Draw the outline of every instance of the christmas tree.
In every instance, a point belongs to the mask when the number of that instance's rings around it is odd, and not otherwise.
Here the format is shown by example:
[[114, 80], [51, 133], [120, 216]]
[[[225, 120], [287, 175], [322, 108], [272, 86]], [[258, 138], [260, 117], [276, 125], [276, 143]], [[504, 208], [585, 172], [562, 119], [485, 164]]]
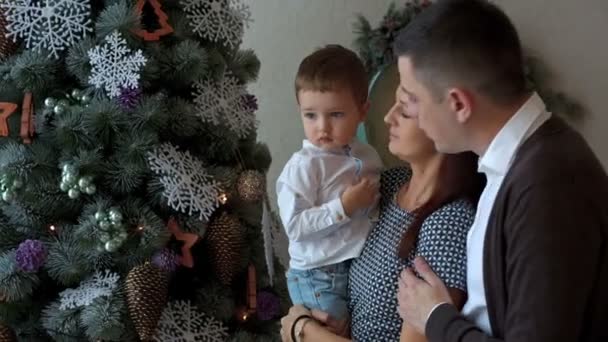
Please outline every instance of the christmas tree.
[[272, 254], [271, 240], [277, 220], [269, 211], [264, 177], [271, 161], [267, 146], [256, 141], [256, 99], [245, 86], [256, 79], [260, 64], [253, 51], [240, 49], [241, 37], [251, 19], [248, 7], [239, 0], [0, 0], [0, 283], [0, 341], [278, 341], [277, 319], [288, 304], [279, 266]]

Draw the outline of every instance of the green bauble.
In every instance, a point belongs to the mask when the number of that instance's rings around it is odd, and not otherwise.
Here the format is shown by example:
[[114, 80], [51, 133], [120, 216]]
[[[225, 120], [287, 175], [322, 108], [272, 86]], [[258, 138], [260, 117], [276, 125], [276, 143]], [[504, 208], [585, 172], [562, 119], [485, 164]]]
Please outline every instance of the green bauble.
[[110, 229], [111, 228], [111, 224], [110, 222], [106, 220], [103, 220], [99, 222], [99, 226], [102, 230], [106, 231]]
[[21, 179], [17, 179], [15, 180], [14, 180], [12, 185], [13, 189], [19, 189], [23, 187], [23, 181], [19, 180]]
[[75, 174], [73, 173], [65, 173], [63, 177], [63, 181], [71, 186], [76, 185], [77, 178]]
[[68, 190], [68, 196], [72, 199], [78, 199], [80, 196], [80, 191], [76, 189], [73, 188]]
[[92, 195], [96, 193], [96, 188], [95, 184], [91, 184], [87, 186], [84, 191], [85, 191], [86, 194]]
[[58, 115], [65, 113], [66, 109], [66, 107], [61, 105], [62, 104], [58, 104], [53, 107], [53, 112]]
[[86, 94], [85, 94], [81, 96], [80, 100], [82, 104], [88, 104], [91, 100], [91, 96]]
[[78, 184], [81, 191], [83, 191], [87, 188], [86, 187], [90, 185], [90, 182], [88, 177], [82, 177], [78, 180]]
[[111, 240], [112, 238], [109, 233], [108, 233], [105, 232], [100, 234], [99, 239], [104, 244]]
[[66, 192], [70, 189], [70, 185], [64, 181], [63, 180], [60, 184], [60, 187], [61, 191]]
[[105, 212], [100, 210], [101, 211], [97, 211], [94, 216], [96, 220], [98, 222], [106, 220], [106, 214]]
[[78, 99], [81, 95], [81, 94], [80, 90], [76, 89], [73, 89], [71, 93], [72, 98], [74, 99]]
[[127, 232], [123, 230], [119, 233], [118, 238], [123, 241], [127, 241], [125, 240], [129, 237], [128, 236]]
[[44, 100], [44, 104], [46, 108], [50, 109], [54, 107], [57, 103], [56, 99], [49, 97]]
[[120, 211], [114, 208], [111, 208], [109, 212], [109, 217], [112, 223], [116, 225], [117, 224], [121, 222], [122, 222], [123, 217]]
[[57, 104], [64, 107], [68, 107], [70, 104], [68, 100], [66, 99], [63, 99], [59, 100]]
[[113, 239], [111, 240], [106, 242], [104, 246], [106, 251], [109, 252], [113, 252], [117, 251], [120, 247], [121, 243]]
[[8, 190], [7, 190], [2, 193], [2, 197], [3, 201], [7, 202], [11, 202], [14, 198], [14, 195], [12, 191]]
[[76, 173], [76, 169], [73, 165], [69, 164], [64, 164], [62, 168], [62, 171], [64, 175], [67, 174], [72, 174]]

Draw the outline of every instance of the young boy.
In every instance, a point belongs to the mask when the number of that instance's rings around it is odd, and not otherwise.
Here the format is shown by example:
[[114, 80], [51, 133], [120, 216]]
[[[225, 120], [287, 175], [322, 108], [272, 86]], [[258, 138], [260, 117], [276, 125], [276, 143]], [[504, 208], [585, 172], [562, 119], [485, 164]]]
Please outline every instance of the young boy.
[[356, 140], [357, 127], [365, 118], [369, 104], [367, 98], [367, 77], [363, 64], [354, 52], [337, 45], [330, 45], [316, 51], [301, 62], [295, 81], [295, 90], [306, 137], [302, 149], [295, 153], [287, 163], [277, 181], [278, 205], [281, 219], [289, 240], [290, 267], [287, 273], [288, 290], [294, 304], [302, 304], [311, 309], [319, 309], [339, 320], [348, 320], [347, 295], [347, 282], [350, 260], [359, 256], [371, 227], [368, 215], [377, 202], [379, 177], [382, 166], [381, 160], [373, 148]]

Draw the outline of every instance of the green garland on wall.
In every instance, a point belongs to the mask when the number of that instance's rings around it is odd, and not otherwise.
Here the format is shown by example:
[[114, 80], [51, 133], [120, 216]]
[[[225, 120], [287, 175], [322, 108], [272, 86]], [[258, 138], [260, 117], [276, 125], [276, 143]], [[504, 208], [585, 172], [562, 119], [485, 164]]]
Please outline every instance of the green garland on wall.
[[[432, 4], [429, 0], [412, 0], [405, 3], [401, 8], [394, 3], [391, 4], [378, 27], [373, 27], [363, 15], [359, 14], [354, 25], [354, 31], [356, 38], [354, 43], [355, 47], [363, 61], [371, 78], [388, 65], [395, 61], [392, 45], [400, 29], [408, 25], [411, 20], [419, 13]], [[525, 57], [526, 65], [526, 75], [530, 89], [537, 91], [546, 103], [549, 111], [572, 120], [582, 119], [585, 115], [585, 109], [579, 102], [563, 92], [555, 90], [550, 86], [552, 82], [552, 74], [540, 58], [527, 53]]]

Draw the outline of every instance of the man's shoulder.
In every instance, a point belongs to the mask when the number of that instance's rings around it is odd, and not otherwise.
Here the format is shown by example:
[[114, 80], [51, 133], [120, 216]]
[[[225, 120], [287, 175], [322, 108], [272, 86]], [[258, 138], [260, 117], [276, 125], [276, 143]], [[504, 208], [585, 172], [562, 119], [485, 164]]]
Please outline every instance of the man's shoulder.
[[559, 181], [563, 182], [564, 178], [594, 177], [605, 178], [606, 174], [600, 162], [582, 135], [561, 119], [553, 117], [544, 124], [519, 148], [512, 165], [507, 178], [517, 179], [520, 184], [524, 179], [531, 183]]

